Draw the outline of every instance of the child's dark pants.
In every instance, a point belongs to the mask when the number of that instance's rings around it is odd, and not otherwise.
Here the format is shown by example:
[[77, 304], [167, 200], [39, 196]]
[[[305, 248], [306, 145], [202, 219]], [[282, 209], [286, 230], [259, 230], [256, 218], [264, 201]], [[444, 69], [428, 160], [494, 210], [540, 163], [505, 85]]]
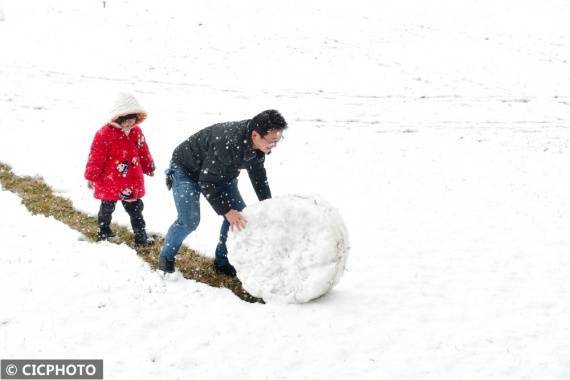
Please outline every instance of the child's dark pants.
[[[126, 212], [129, 214], [133, 231], [136, 237], [144, 235], [146, 238], [146, 233], [145, 229], [146, 225], [142, 213], [144, 206], [142, 199], [131, 202], [121, 201]], [[117, 201], [108, 201], [102, 200], [98, 216], [98, 223], [101, 232], [110, 232], [110, 224], [112, 219], [112, 215], [115, 209]]]

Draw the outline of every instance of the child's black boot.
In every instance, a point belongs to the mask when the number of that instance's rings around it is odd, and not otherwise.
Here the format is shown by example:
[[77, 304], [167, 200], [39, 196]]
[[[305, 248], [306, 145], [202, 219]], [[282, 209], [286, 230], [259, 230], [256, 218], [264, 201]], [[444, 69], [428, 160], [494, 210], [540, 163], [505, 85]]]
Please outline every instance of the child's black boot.
[[99, 231], [98, 229], [96, 241], [104, 241], [104, 240], [108, 241], [112, 239], [112, 238], [116, 236], [112, 231], [110, 227], [100, 226]]
[[153, 238], [148, 236], [145, 229], [139, 229], [134, 232], [135, 237], [134, 242], [135, 240], [135, 245], [145, 247], [152, 246], [155, 242]]

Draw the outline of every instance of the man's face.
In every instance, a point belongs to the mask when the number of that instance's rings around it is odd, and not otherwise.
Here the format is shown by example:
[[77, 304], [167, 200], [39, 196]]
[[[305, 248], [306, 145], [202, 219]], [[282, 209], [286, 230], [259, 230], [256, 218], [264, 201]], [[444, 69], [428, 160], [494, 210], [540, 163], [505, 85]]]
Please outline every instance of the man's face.
[[270, 129], [266, 135], [262, 136], [256, 131], [252, 131], [252, 141], [255, 148], [261, 151], [266, 154], [271, 153], [271, 150], [276, 147], [276, 145], [280, 142], [282, 138], [283, 130], [274, 129]]

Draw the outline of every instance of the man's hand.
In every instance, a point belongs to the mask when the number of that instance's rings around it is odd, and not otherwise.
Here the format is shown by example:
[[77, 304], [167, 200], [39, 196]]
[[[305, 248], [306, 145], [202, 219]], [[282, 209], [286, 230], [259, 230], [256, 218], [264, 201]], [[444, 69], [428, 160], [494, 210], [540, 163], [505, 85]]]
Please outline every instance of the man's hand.
[[87, 183], [87, 187], [91, 190], [93, 190], [95, 187], [94, 183], [93, 182], [93, 181], [88, 180]]
[[231, 229], [233, 232], [236, 228], [238, 232], [239, 231], [240, 231], [246, 227], [247, 221], [242, 215], [239, 211], [232, 209], [226, 213], [225, 216], [229, 223], [230, 223]]

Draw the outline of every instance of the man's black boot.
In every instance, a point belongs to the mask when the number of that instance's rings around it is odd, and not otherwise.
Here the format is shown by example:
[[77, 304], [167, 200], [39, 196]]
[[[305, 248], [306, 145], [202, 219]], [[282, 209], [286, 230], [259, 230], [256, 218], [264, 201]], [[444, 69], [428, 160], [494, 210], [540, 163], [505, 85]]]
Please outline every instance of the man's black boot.
[[228, 262], [223, 264], [218, 264], [218, 263], [214, 261], [214, 265], [213, 265], [215, 272], [224, 274], [225, 275], [231, 277], [235, 277], [237, 273], [236, 272], [235, 268]]
[[166, 273], [173, 273], [175, 270], [175, 260], [170, 260], [168, 259], [164, 256], [160, 256], [159, 259], [159, 270], [160, 270]]

